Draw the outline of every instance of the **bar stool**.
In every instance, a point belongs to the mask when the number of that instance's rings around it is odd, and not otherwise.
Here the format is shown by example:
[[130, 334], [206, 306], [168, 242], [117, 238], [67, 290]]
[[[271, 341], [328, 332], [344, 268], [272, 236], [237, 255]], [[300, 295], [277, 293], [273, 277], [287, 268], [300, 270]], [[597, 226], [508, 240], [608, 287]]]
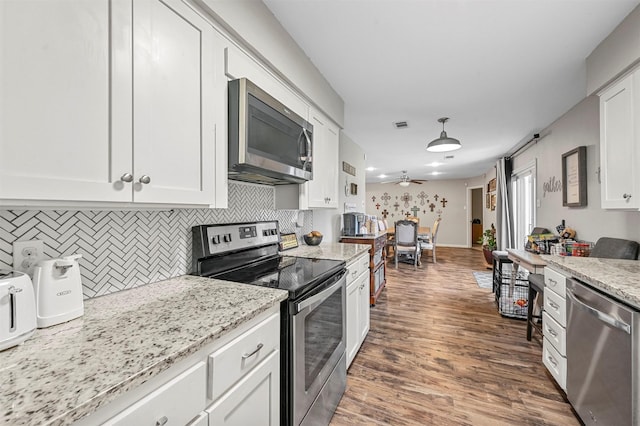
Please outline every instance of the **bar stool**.
[[505, 275], [502, 269], [503, 264], [509, 264], [513, 263], [508, 257], [508, 253], [505, 251], [499, 251], [496, 250], [492, 251], [493, 263], [493, 290], [495, 297], [496, 302], [498, 302], [500, 297], [500, 292], [501, 286], [504, 282], [503, 279]]
[[529, 342], [532, 337], [532, 333], [533, 329], [537, 330], [542, 338], [543, 334], [542, 326], [538, 322], [542, 317], [542, 312], [538, 315], [533, 315], [534, 303], [536, 295], [540, 294], [542, 298], [544, 294], [544, 274], [529, 274], [528, 278], [529, 284], [527, 319], [527, 333], [526, 337]]

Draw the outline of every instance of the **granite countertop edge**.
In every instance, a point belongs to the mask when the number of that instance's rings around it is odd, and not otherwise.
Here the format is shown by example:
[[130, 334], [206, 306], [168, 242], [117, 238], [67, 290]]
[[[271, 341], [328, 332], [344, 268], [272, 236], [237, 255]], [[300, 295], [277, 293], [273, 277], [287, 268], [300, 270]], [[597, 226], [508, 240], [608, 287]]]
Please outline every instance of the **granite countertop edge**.
[[39, 329], [21, 345], [0, 352], [0, 397], [0, 424], [36, 424], [59, 425], [69, 424], [89, 415], [135, 387], [139, 386], [248, 321], [288, 298], [286, 291], [191, 276], [181, 276], [85, 301], [85, 315], [77, 319], [45, 329]]
[[607, 294], [640, 311], [640, 262], [636, 260], [631, 260], [559, 256], [541, 255], [548, 265], [568, 274], [577, 279]]
[[367, 253], [372, 247], [368, 244], [342, 243], [329, 242], [314, 246], [310, 246], [302, 243], [299, 247], [280, 252], [282, 256], [297, 257], [301, 257], [315, 259], [323, 259], [344, 261], [348, 264], [354, 260], [363, 253]]

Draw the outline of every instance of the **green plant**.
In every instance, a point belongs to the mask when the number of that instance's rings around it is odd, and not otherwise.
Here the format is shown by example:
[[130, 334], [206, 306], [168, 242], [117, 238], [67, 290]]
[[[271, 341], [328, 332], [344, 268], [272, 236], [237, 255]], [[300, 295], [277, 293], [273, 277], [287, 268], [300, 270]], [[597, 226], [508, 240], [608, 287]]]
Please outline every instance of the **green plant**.
[[491, 229], [486, 229], [482, 235], [478, 240], [477, 243], [482, 244], [486, 248], [490, 250], [494, 250], [497, 248], [497, 244], [495, 236], [496, 230], [492, 223]]

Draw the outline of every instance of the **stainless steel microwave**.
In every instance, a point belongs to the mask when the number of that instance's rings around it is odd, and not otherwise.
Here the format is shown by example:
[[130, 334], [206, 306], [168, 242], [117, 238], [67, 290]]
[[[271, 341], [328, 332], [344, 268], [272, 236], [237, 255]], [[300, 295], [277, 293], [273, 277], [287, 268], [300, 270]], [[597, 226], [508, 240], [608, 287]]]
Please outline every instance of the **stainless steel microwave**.
[[274, 185], [306, 182], [313, 178], [313, 126], [247, 79], [241, 78], [229, 82], [228, 91], [229, 179]]

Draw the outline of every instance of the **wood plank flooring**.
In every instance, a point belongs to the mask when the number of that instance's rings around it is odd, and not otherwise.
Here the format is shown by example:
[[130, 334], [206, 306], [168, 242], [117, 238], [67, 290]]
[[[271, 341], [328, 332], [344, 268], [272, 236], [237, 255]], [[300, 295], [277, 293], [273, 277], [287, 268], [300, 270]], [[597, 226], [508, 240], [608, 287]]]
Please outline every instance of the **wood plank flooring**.
[[331, 426], [348, 425], [574, 425], [580, 424], [542, 364], [540, 343], [526, 340], [525, 321], [505, 318], [499, 315], [491, 290], [478, 288], [471, 271], [487, 271], [481, 251], [476, 249], [438, 248], [438, 263], [433, 265], [429, 256], [423, 256], [422, 266], [414, 269], [413, 265], [401, 264], [395, 270], [392, 259], [387, 268], [387, 287], [371, 312], [371, 330], [348, 372], [347, 389], [331, 422]]

